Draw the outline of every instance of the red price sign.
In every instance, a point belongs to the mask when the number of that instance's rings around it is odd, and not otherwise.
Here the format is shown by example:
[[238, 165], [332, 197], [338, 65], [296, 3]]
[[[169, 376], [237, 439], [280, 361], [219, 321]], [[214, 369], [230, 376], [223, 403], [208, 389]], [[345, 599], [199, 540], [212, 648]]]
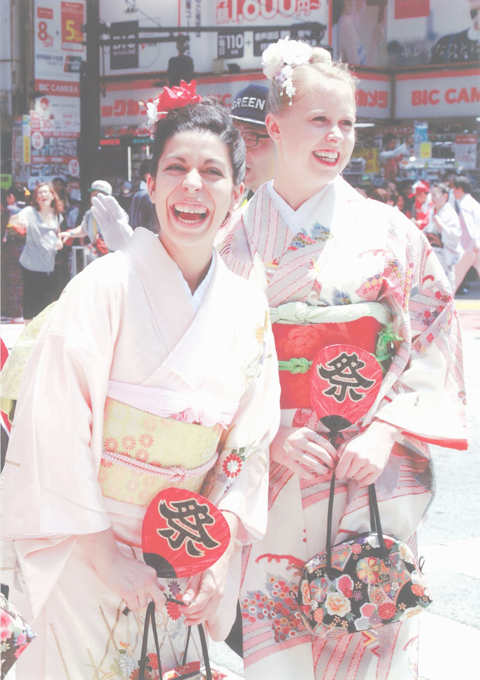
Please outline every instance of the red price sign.
[[83, 39], [82, 26], [85, 22], [85, 7], [83, 3], [73, 2], [61, 2], [61, 20], [62, 42], [62, 50], [84, 51], [82, 43]]

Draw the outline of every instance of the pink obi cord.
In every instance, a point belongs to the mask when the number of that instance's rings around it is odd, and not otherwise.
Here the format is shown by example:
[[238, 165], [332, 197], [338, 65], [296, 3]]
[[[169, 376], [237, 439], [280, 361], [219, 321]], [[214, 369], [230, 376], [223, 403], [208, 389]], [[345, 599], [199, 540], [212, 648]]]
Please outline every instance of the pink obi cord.
[[200, 467], [189, 469], [177, 466], [173, 466], [169, 468], [158, 467], [141, 461], [136, 460], [124, 455], [108, 451], [102, 451], [102, 459], [111, 463], [115, 463], [130, 468], [135, 471], [164, 477], [173, 483], [180, 483], [189, 478], [200, 476], [206, 474], [216, 463], [219, 454], [217, 453], [206, 463]]

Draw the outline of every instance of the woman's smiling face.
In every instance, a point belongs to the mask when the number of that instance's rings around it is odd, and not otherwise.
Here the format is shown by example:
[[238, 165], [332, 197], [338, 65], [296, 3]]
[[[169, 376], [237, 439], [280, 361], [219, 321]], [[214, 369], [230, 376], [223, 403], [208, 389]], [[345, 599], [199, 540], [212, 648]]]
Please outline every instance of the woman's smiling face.
[[307, 198], [315, 193], [341, 173], [349, 161], [355, 144], [355, 96], [349, 83], [334, 77], [327, 77], [309, 68], [310, 73], [302, 84], [301, 92], [293, 96], [292, 106], [285, 106], [279, 114], [267, 114], [267, 127], [276, 144], [277, 152], [277, 168], [288, 174], [291, 182], [295, 184], [295, 189]]
[[212, 248], [216, 233], [242, 191], [234, 185], [231, 164], [227, 147], [219, 137], [212, 133], [204, 131], [185, 131], [175, 135], [166, 142], [163, 153], [159, 161], [155, 178], [150, 177], [148, 185], [160, 224], [160, 239], [168, 251], [186, 248]]

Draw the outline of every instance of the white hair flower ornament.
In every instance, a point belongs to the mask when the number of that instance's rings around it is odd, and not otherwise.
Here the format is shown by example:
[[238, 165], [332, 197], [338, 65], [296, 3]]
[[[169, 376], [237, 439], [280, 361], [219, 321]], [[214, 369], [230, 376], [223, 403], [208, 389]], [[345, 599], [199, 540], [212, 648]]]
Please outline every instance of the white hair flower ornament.
[[268, 46], [262, 55], [262, 62], [263, 72], [268, 79], [271, 80], [278, 78], [282, 86], [281, 90], [285, 92], [290, 99], [290, 105], [292, 105], [292, 97], [296, 93], [296, 89], [293, 85], [292, 79], [294, 67], [308, 63], [312, 55], [312, 47], [306, 43], [295, 40], [291, 40], [287, 37]]

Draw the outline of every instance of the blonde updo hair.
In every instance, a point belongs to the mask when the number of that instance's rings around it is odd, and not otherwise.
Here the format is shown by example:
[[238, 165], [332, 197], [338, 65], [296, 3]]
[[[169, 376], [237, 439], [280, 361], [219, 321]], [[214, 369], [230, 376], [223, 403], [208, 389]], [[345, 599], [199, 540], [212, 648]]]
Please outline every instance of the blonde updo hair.
[[[353, 74], [348, 65], [340, 61], [333, 61], [329, 51], [320, 47], [313, 47], [312, 54], [308, 63], [293, 67], [292, 83], [296, 91], [293, 96], [293, 100], [300, 95], [306, 88], [306, 84], [312, 75], [312, 71], [322, 74], [326, 77], [338, 79], [346, 83], [351, 87], [353, 95], [355, 96], [356, 86], [359, 81]], [[280, 114], [281, 110], [287, 107], [291, 104], [291, 99], [284, 89], [282, 79], [277, 76], [271, 80], [266, 106], [266, 113]]]

